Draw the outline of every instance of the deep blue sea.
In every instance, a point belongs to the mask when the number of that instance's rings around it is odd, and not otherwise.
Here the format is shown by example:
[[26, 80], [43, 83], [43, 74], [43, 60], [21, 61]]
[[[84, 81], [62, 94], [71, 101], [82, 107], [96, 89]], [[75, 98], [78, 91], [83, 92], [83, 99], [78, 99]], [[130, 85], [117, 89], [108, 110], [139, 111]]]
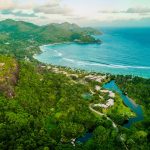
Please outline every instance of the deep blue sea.
[[43, 53], [39, 55], [35, 56], [38, 60], [45, 63], [57, 65], [66, 66], [74, 68], [84, 69], [90, 71], [109, 73], [116, 74], [130, 75], [139, 76], [143, 77], [150, 78], [150, 28], [100, 28], [100, 30], [104, 34], [96, 37], [102, 40], [102, 44], [79, 44], [71, 43], [50, 45], [46, 46], [42, 46]]

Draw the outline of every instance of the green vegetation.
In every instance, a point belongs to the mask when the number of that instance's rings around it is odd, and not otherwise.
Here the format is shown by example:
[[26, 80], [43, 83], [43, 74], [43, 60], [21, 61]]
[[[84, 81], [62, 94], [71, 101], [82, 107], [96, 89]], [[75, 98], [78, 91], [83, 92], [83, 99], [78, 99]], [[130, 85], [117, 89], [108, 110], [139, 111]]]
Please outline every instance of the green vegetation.
[[102, 41], [94, 39], [91, 35], [91, 34], [95, 35], [96, 34], [101, 34], [100, 32], [94, 29], [90, 28], [82, 28], [74, 24], [65, 23], [59, 24], [52, 24], [44, 26], [39, 26], [29, 23], [21, 21], [16, 21], [9, 19], [5, 20], [0, 22], [0, 53], [3, 54], [10, 54], [20, 59], [28, 58], [31, 60], [33, 55], [36, 53], [40, 52], [39, 46], [46, 44], [54, 43], [67, 42], [88, 43], [99, 43]]
[[[119, 149], [126, 149], [125, 144], [130, 149], [148, 149], [148, 132], [136, 125], [130, 129], [126, 129], [120, 126], [119, 127], [119, 133], [112, 127], [112, 123], [104, 117], [93, 113], [89, 108], [89, 104], [96, 98], [87, 101], [83, 98], [83, 94], [88, 92], [91, 87], [91, 83], [82, 84], [81, 79], [76, 80], [74, 81], [71, 77], [61, 74], [55, 73], [47, 67], [29, 62], [21, 61], [19, 64], [19, 79], [15, 89], [15, 97], [12, 97], [10, 101], [8, 97], [0, 96], [0, 149], [63, 149], [74, 149], [70, 139], [79, 137], [90, 131], [93, 131], [93, 135], [91, 139], [85, 143], [79, 144], [76, 143], [75, 149]], [[113, 120], [117, 122], [117, 117], [115, 117], [123, 114], [123, 110], [116, 111], [112, 108], [108, 113]], [[123, 103], [119, 106], [114, 106], [117, 108], [124, 108]], [[62, 68], [61, 68], [61, 70], [68, 71]], [[73, 73], [74, 72], [69, 70], [69, 72]], [[84, 77], [87, 74], [83, 73]], [[119, 100], [117, 104], [121, 103]], [[140, 143], [136, 145], [135, 143]], [[81, 72], [79, 74], [80, 77]], [[118, 120], [120, 120], [120, 116]]]
[[[118, 84], [124, 92], [125, 94], [126, 92], [129, 96], [129, 97], [133, 98], [136, 102], [137, 103], [144, 106], [147, 109], [144, 111], [147, 111], [150, 106], [150, 79], [146, 79], [138, 77], [127, 76], [123, 77], [125, 76], [117, 76], [115, 79]], [[150, 115], [150, 112], [147, 112], [148, 115]]]
[[125, 93], [130, 97], [136, 101], [136, 103], [140, 104], [142, 106], [144, 113], [144, 120], [136, 125], [137, 129], [138, 130], [142, 130], [149, 134], [147, 136], [149, 137], [150, 135], [150, 125], [149, 127], [150, 121], [150, 109], [149, 111], [150, 105], [150, 79], [146, 79], [138, 77], [126, 76], [116, 76], [115, 79], [117, 83], [124, 92]]
[[0, 94], [2, 94], [1, 91], [6, 95], [9, 97], [13, 97], [14, 95], [14, 88], [13, 88], [16, 83], [17, 83], [18, 71], [18, 66], [16, 60], [10, 57], [2, 56], [0, 56]]
[[53, 148], [63, 143], [68, 143], [73, 138], [78, 137], [82, 135], [87, 131], [102, 123], [89, 111], [88, 104], [82, 97], [82, 94], [87, 91], [88, 87], [81, 84], [77, 84], [73, 83], [71, 79], [62, 75], [49, 72], [45, 70], [42, 70], [38, 67], [36, 67], [31, 63], [20, 62], [20, 67], [19, 80], [17, 85], [15, 89], [15, 97], [10, 100], [2, 95], [0, 98], [0, 107], [1, 111], [0, 116], [0, 149], [42, 149], [47, 146], [50, 148]]
[[[43, 44], [58, 42], [98, 43], [91, 35], [92, 34], [99, 34], [96, 30], [89, 28], [81, 28], [76, 25], [67, 23], [59, 24], [53, 24], [41, 27], [33, 24], [19, 21], [6, 20], [1, 22], [0, 23], [0, 53], [4, 55], [0, 55], [0, 150], [47, 150], [51, 149], [58, 150], [70, 150], [74, 149], [81, 150], [113, 150], [120, 149], [125, 150], [129, 149], [134, 150], [147, 150], [150, 146], [148, 141], [150, 136], [149, 127], [149, 103], [150, 83], [149, 79], [135, 78], [120, 76], [114, 77], [121, 89], [140, 104], [141, 104], [144, 110], [145, 119], [142, 121], [135, 124], [129, 129], [125, 128], [121, 125], [125, 117], [134, 115], [122, 102], [119, 96], [115, 97], [115, 105], [107, 110], [101, 110], [107, 115], [117, 124], [117, 130], [112, 126], [112, 122], [104, 116], [103, 116], [91, 111], [89, 106], [100, 101], [99, 93], [103, 97], [105, 101], [109, 96], [95, 91], [95, 85], [99, 84], [100, 86], [110, 79], [111, 75], [107, 75], [105, 80], [100, 84], [95, 81], [87, 81], [84, 77], [90, 74], [79, 70], [75, 71], [67, 68], [59, 67], [55, 67], [51, 65], [47, 66], [36, 61], [32, 57], [35, 53], [40, 52], [39, 46]], [[84, 143], [75, 143], [75, 148], [71, 142], [72, 140], [85, 135], [88, 131], [94, 133], [91, 139]], [[95, 94], [90, 93], [92, 89]]]
[[124, 121], [128, 119], [128, 118], [135, 117], [135, 114], [126, 106], [124, 104], [122, 100], [118, 94], [115, 98], [115, 102], [114, 106], [108, 109], [103, 109], [102, 112], [106, 114], [108, 115], [106, 116], [108, 116], [114, 120], [117, 124], [121, 125], [125, 122]]

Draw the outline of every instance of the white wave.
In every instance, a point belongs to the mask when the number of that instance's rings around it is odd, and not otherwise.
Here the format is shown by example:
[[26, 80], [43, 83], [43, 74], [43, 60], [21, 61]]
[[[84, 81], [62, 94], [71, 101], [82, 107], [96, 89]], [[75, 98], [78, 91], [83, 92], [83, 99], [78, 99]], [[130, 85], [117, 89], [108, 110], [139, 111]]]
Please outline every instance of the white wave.
[[53, 43], [45, 45], [42, 45], [42, 47], [46, 47], [58, 45], [65, 44], [72, 44], [74, 42], [62, 42], [58, 43]]
[[73, 62], [74, 64], [75, 60], [67, 58], [61, 58], [66, 61]]
[[45, 52], [45, 47], [43, 46], [41, 46], [39, 47], [42, 52]]
[[63, 54], [62, 53], [57, 51], [58, 50], [53, 51], [57, 54], [57, 56], [61, 57]]
[[67, 58], [62, 58], [66, 61], [67, 61], [77, 64], [75, 65], [89, 66], [98, 66], [110, 68], [126, 69], [145, 69], [149, 70], [150, 68], [149, 66], [131, 66], [121, 65], [109, 64], [95, 63], [87, 62], [83, 61], [79, 61]]
[[73, 59], [67, 58], [63, 58], [63, 60], [74, 63], [74, 64], [79, 65], [86, 66], [84, 65], [88, 65], [90, 64], [83, 61], [78, 61]]
[[108, 64], [110, 65], [105, 64], [93, 63], [90, 64], [89, 62], [89, 65], [98, 66], [106, 67], [113, 68], [127, 69], [150, 69], [150, 67], [146, 66], [130, 66], [122, 65]]

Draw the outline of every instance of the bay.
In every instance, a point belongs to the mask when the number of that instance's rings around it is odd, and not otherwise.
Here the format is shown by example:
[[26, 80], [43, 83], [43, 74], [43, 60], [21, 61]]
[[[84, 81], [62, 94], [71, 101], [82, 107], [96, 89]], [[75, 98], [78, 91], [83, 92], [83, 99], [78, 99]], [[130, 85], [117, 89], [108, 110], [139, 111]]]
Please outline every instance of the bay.
[[40, 54], [35, 56], [35, 58], [42, 62], [49, 64], [64, 66], [79, 69], [83, 69], [89, 71], [100, 72], [105, 73], [118, 74], [138, 76], [146, 78], [150, 78], [150, 28], [116, 28], [100, 28], [99, 30], [103, 32], [103, 35], [97, 36], [95, 37], [102, 40], [102, 44], [82, 44], [70, 43], [54, 44], [42, 46], [41, 48], [43, 52]]

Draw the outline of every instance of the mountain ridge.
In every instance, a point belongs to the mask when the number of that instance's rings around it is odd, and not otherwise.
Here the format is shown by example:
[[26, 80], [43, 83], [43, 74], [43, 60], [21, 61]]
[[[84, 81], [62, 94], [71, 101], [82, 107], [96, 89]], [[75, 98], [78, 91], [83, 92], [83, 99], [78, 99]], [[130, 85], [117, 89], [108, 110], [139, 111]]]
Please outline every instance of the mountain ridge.
[[101, 34], [101, 32], [97, 30], [92, 28], [80, 27], [79, 26], [75, 24], [71, 24], [67, 22], [59, 24], [54, 23], [42, 26], [40, 26], [30, 23], [22, 21], [17, 21], [10, 19], [5, 19], [7, 20], [0, 21], [0, 33], [5, 33], [3, 34], [9, 33], [11, 37], [11, 38], [19, 40], [21, 39], [26, 40], [32, 39], [31, 38], [39, 43], [45, 44], [59, 42], [64, 42], [68, 41], [69, 42], [88, 43], [101, 43], [101, 41], [94, 38], [92, 35], [99, 34]]

